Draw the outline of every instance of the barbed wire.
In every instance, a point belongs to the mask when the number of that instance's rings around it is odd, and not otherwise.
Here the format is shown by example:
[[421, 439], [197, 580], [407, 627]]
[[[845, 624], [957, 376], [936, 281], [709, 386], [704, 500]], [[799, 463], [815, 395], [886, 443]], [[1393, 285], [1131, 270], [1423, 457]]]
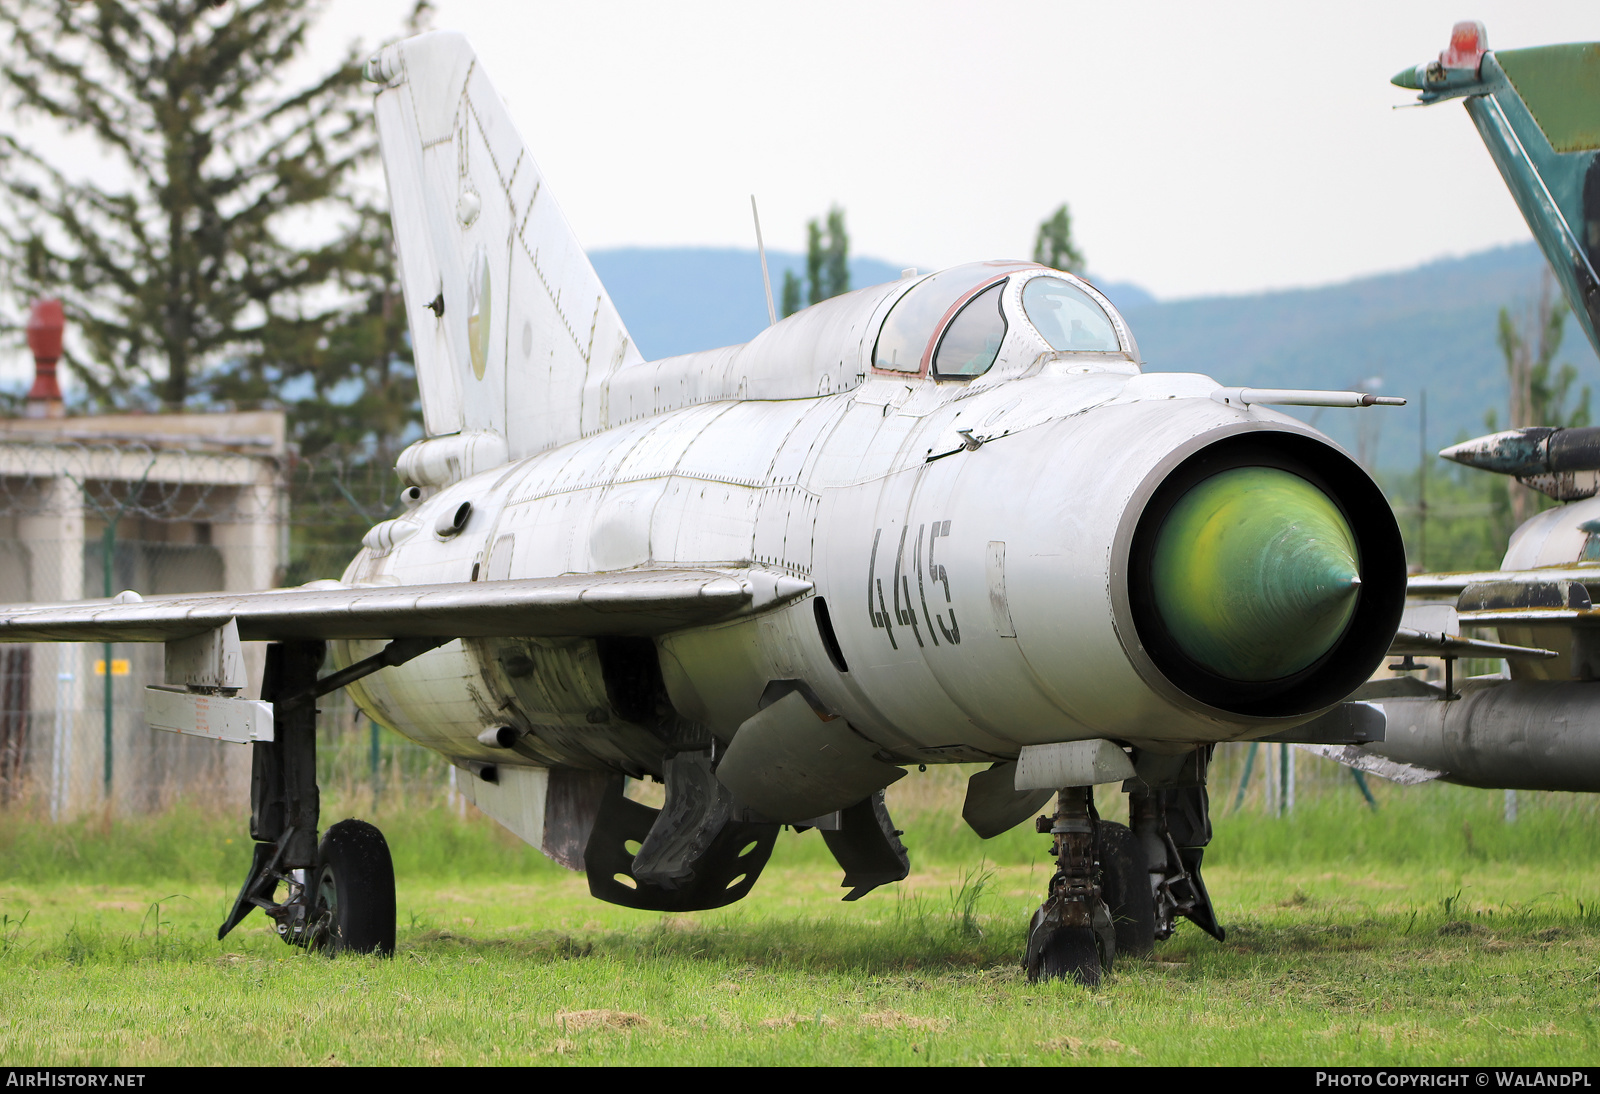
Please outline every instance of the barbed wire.
[[400, 494], [403, 486], [394, 471], [392, 458], [376, 457], [364, 451], [348, 453], [338, 449], [325, 449], [314, 458], [294, 457], [287, 471], [287, 486], [292, 524], [301, 528], [330, 525], [346, 528], [356, 523], [363, 524], [362, 533], [368, 527], [396, 514], [401, 509]]
[[0, 444], [0, 515], [38, 515], [57, 510], [62, 500], [52, 493], [60, 479], [72, 483], [90, 510], [118, 511], [158, 522], [279, 519], [272, 492], [289, 496], [292, 522], [297, 525], [380, 521], [398, 507], [401, 485], [390, 464], [361, 454], [326, 452], [313, 459], [159, 447], [142, 444], [56, 443], [40, 444]]
[[59, 493], [65, 483], [90, 512], [116, 512], [162, 523], [219, 520], [249, 522], [281, 519], [278, 497], [286, 486], [276, 457], [159, 447], [141, 443], [52, 443], [0, 443], [0, 515], [27, 516], [57, 512], [70, 503]]

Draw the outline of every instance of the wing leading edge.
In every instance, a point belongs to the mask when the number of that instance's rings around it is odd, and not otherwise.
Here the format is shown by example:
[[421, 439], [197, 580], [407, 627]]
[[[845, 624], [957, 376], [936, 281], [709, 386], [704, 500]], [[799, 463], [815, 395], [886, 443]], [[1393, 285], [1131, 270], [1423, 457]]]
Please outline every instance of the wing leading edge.
[[758, 612], [809, 592], [814, 586], [804, 580], [754, 569], [724, 570], [648, 570], [644, 571], [430, 585], [305, 587], [250, 593], [210, 593], [140, 598], [127, 592], [116, 598], [57, 604], [0, 605], [0, 642], [164, 642], [198, 635], [236, 621], [241, 640], [387, 639], [421, 637], [583, 637], [617, 635], [651, 636]]

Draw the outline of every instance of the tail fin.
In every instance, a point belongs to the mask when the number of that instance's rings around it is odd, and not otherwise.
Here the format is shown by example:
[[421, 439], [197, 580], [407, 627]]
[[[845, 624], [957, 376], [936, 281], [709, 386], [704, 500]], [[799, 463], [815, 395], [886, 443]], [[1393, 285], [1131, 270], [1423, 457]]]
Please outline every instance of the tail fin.
[[376, 100], [376, 114], [427, 434], [493, 432], [503, 438], [512, 459], [580, 437], [586, 381], [641, 359], [613, 305], [464, 36], [436, 31], [386, 47], [367, 62], [366, 78], [382, 85]]
[[1423, 92], [1418, 98], [1425, 103], [1460, 97], [1548, 261], [1590, 343], [1600, 353], [1600, 183], [1600, 43], [1566, 44], [1509, 51], [1488, 51], [1482, 23], [1462, 23], [1455, 26], [1450, 46], [1437, 61], [1404, 71], [1392, 82]]

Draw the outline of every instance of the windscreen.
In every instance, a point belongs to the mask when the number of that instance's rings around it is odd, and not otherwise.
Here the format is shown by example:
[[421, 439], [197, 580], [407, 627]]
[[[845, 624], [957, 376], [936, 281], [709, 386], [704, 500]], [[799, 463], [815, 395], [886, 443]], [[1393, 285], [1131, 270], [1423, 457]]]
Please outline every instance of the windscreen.
[[1029, 281], [1023, 289], [1023, 307], [1028, 318], [1044, 339], [1057, 351], [1118, 352], [1121, 347], [1112, 323], [1100, 306], [1084, 292], [1063, 279], [1052, 277], [1038, 277]]

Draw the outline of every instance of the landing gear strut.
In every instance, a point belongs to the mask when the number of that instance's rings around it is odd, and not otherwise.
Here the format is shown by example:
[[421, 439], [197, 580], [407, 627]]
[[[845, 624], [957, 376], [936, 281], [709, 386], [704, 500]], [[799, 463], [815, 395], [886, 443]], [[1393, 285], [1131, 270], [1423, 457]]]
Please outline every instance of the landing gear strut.
[[221, 940], [256, 906], [275, 922], [277, 934], [286, 942], [315, 950], [392, 953], [395, 933], [395, 904], [392, 860], [380, 831], [364, 821], [346, 821], [333, 825], [318, 845], [320, 797], [316, 779], [316, 698], [324, 648], [323, 642], [285, 642], [269, 645], [261, 697], [274, 703], [274, 740], [253, 744], [250, 835], [256, 842], [251, 867], [230, 913], [217, 934]]
[[1226, 932], [1219, 924], [1200, 873], [1204, 851], [1212, 836], [1205, 776], [1211, 749], [1205, 748], [1177, 757], [1140, 755], [1138, 765], [1139, 777], [1129, 789], [1129, 813], [1132, 830], [1148, 862], [1150, 888], [1155, 906], [1155, 940], [1171, 937], [1178, 917], [1187, 918], [1221, 942]]
[[1059, 793], [1055, 816], [1038, 818], [1037, 830], [1051, 834], [1058, 867], [1050, 882], [1047, 899], [1034, 916], [1030, 926], [1025, 965], [1030, 981], [1070, 977], [1090, 987], [1098, 984], [1102, 971], [1110, 971], [1116, 951], [1116, 934], [1109, 909], [1103, 898], [1096, 855], [1100, 822], [1093, 803], [1092, 787], [1064, 787]]
[[1220, 942], [1224, 937], [1199, 872], [1204, 851], [1211, 838], [1206, 781], [1209, 747], [1175, 755], [1136, 752], [1134, 777], [1123, 784], [1129, 795], [1129, 827], [1100, 819], [1093, 803], [1093, 787], [1068, 787], [1059, 791], [1056, 814], [1037, 818], [1036, 829], [1053, 837], [1052, 852], [1058, 862], [1045, 902], [1032, 918], [1024, 964], [1030, 980], [1071, 978], [1092, 987], [1118, 955], [1141, 956], [1150, 952], [1156, 941], [1172, 936], [1178, 917], [1188, 918]]

